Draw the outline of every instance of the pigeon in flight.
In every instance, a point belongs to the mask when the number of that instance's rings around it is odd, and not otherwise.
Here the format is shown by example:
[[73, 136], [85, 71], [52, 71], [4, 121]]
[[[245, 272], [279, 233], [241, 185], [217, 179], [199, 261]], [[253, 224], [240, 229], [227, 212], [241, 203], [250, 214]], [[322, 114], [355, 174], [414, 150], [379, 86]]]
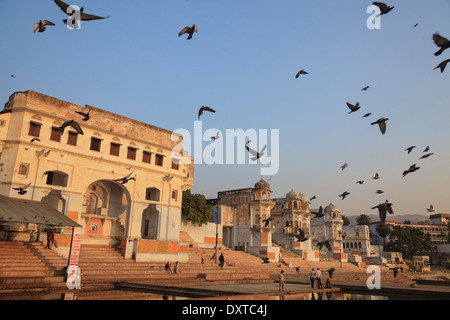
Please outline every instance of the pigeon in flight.
[[394, 268], [389, 268], [389, 270], [393, 270], [394, 277], [395, 279], [398, 274], [398, 269], [399, 271], [400, 267], [392, 267]]
[[367, 113], [361, 118], [369, 117], [372, 113]]
[[9, 75], [13, 78], [15, 78], [15, 76], [13, 75]]
[[264, 155], [264, 152], [267, 146], [268, 145], [264, 145], [262, 149], [258, 152], [254, 150], [247, 145], [250, 141], [249, 140], [246, 144], [245, 148], [246, 148], [248, 152], [254, 156], [250, 159], [253, 161], [257, 160]]
[[434, 154], [435, 153], [429, 153], [424, 155], [420, 158], [419, 159], [419, 160], [422, 159], [428, 158], [430, 156]]
[[346, 103], [349, 108], [351, 111], [350, 110], [349, 114], [353, 112], [355, 112], [360, 109], [359, 101], [358, 103], [357, 101], [356, 105], [353, 105], [347, 102], [348, 103]]
[[347, 166], [348, 167], [347, 163], [346, 163], [340, 167], [342, 169], [340, 170], [344, 170]]
[[303, 69], [301, 70], [297, 73], [295, 77], [296, 79], [299, 78], [300, 75], [305, 74], [310, 74]]
[[200, 116], [204, 113], [202, 112], [207, 111], [215, 113], [216, 111], [211, 108], [207, 106], [202, 106], [198, 111], [198, 119], [200, 119]]
[[367, 91], [370, 87], [371, 86], [367, 86], [361, 89], [363, 90], [360, 91]]
[[338, 196], [343, 198], [341, 199], [344, 200], [346, 196], [350, 194], [350, 193], [346, 191], [344, 192], [340, 195]]
[[378, 6], [381, 12], [378, 16], [380, 16], [388, 13], [394, 8], [393, 6], [389, 6], [384, 3], [380, 2], [373, 2], [373, 5]]
[[73, 120], [68, 120], [70, 121], [66, 121], [58, 128], [61, 129], [61, 134], [63, 134], [66, 127], [70, 126], [74, 128], [79, 134], [84, 134], [84, 133], [80, 126], [77, 122]]
[[440, 36], [438, 33], [434, 33], [436, 34], [433, 34], [433, 40], [438, 47], [440, 47], [440, 49], [433, 55], [437, 56], [441, 55], [446, 49], [450, 48], [450, 41], [444, 37]]
[[264, 222], [265, 222], [264, 228], [268, 228], [270, 222], [274, 220], [274, 218], [270, 217], [267, 218], [262, 220]]
[[31, 181], [30, 183], [26, 185], [21, 187], [13, 188], [14, 190], [18, 190], [18, 194], [23, 195], [27, 193], [27, 190], [26, 189], [31, 185]]
[[322, 205], [321, 207], [320, 205], [318, 212], [310, 212], [312, 213], [316, 216], [314, 217], [319, 217], [319, 218], [324, 216], [323, 209]]
[[414, 172], [420, 169], [420, 167], [416, 167], [416, 164], [412, 164], [414, 165], [411, 165], [409, 169], [404, 171], [403, 173], [403, 177], [402, 178], [406, 176], [409, 172], [410, 173]]
[[31, 139], [30, 143], [33, 143], [35, 141], [39, 141], [40, 143], [40, 139], [35, 137]]
[[420, 24], [417, 23], [412, 27], [415, 28]]
[[380, 220], [381, 222], [385, 222], [386, 218], [386, 214], [387, 212], [391, 214], [393, 214], [392, 203], [389, 203], [387, 199], [386, 202], [373, 207], [370, 209], [374, 209], [377, 208], [379, 213]]
[[299, 228], [299, 233], [294, 235], [298, 242], [304, 242], [308, 240], [309, 238], [310, 237], [306, 237], [304, 231], [300, 229]]
[[46, 30], [46, 26], [52, 26], [56, 25], [52, 22], [47, 20], [40, 20], [39, 22], [34, 24], [34, 34], [36, 31], [40, 32], [44, 32]]
[[424, 150], [423, 152], [428, 152], [430, 149], [428, 145]]
[[83, 116], [84, 118], [81, 120], [85, 121], [89, 120], [91, 116], [90, 115], [90, 109], [87, 113], [78, 111], [74, 111], [78, 114]]
[[314, 196], [310, 198], [310, 201], [314, 200], [315, 198], [316, 200], [316, 196]]
[[360, 180], [355, 183], [363, 184], [365, 182], [362, 180]]
[[429, 208], [427, 208], [428, 213], [429, 212], [434, 212], [433, 204], [432, 206], [431, 204]]
[[137, 180], [133, 177], [131, 177], [131, 176], [134, 171], [134, 170], [131, 172], [126, 176], [122, 178], [111, 180], [113, 181], [117, 181], [121, 183], [121, 184], [125, 184], [126, 183], [130, 180], [135, 180], [135, 181]]
[[196, 25], [195, 24], [191, 27], [187, 27], [189, 26], [184, 27], [178, 34], [178, 36], [181, 36], [186, 33], [190, 35], [186, 39], [189, 40], [192, 38], [194, 32], [198, 32], [198, 29]]
[[379, 189], [378, 190], [377, 189], [375, 193], [380, 194], [384, 193], [384, 191]]
[[386, 131], [386, 121], [390, 119], [386, 118], [382, 117], [384, 118], [381, 118], [376, 121], [371, 123], [371, 125], [379, 124], [378, 125], [382, 134], [384, 135]]
[[450, 59], [446, 59], [448, 60], [445, 60], [442, 62], [437, 66], [432, 70], [434, 70], [438, 68], [440, 68], [441, 72], [442, 73], [443, 73], [448, 63], [449, 61], [450, 63]]
[[218, 138], [219, 140], [219, 130], [216, 135], [217, 136], [212, 136], [210, 139], [213, 141], [217, 140]]
[[328, 240], [324, 240], [326, 241], [318, 242], [319, 249], [320, 251], [325, 244], [325, 246], [329, 251], [332, 251], [331, 246]]
[[374, 177], [371, 178], [373, 179], [379, 179], [380, 178], [378, 173], [376, 173]]
[[[72, 23], [75, 28], [79, 28], [77, 20], [86, 21], [104, 19], [109, 18], [109, 16], [105, 17], [98, 16], [84, 13], [84, 8], [82, 7], [81, 6], [79, 15], [77, 18], [76, 17]], [[54, 1], [59, 8], [65, 13], [70, 16], [74, 15], [76, 12], [76, 10], [72, 10], [71, 12], [68, 12], [69, 7], [72, 7], [60, 0], [54, 0]], [[68, 19], [64, 19], [63, 22], [67, 24]]]
[[409, 152], [407, 153], [410, 154], [410, 153], [415, 147], [416, 146], [411, 146], [406, 149], [404, 150]]

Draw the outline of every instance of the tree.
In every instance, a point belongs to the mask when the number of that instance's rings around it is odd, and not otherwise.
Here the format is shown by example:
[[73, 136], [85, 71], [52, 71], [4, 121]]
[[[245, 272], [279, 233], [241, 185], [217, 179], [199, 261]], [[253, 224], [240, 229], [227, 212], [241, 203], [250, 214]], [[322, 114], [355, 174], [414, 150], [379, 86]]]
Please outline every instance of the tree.
[[350, 225], [350, 222], [347, 216], [343, 215], [342, 214], [343, 226], [347, 226]]
[[370, 225], [370, 221], [371, 223], [370, 217], [364, 214], [362, 214], [356, 218], [357, 225]]
[[385, 245], [385, 238], [391, 234], [392, 232], [391, 228], [384, 222], [380, 222], [376, 227], [376, 230], [377, 232], [383, 240], [383, 245]]
[[411, 259], [413, 256], [427, 254], [431, 251], [432, 247], [431, 236], [416, 228], [406, 227], [401, 228], [397, 228], [391, 232], [391, 239], [395, 239], [397, 247], [402, 247], [406, 248], [405, 251], [404, 258]]
[[192, 194], [190, 190], [188, 190], [183, 192], [182, 201], [182, 216], [183, 218], [199, 225], [206, 224], [210, 221], [212, 217], [211, 206], [206, 203], [206, 198], [204, 195], [196, 193], [197, 194]]

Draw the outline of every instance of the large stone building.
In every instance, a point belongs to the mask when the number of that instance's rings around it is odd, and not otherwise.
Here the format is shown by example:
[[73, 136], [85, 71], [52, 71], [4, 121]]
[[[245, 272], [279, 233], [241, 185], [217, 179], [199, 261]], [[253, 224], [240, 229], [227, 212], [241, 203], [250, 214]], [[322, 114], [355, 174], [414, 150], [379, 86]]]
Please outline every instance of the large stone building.
[[[193, 186], [193, 158], [190, 165], [182, 163], [183, 154], [172, 154], [175, 145], [182, 143], [182, 137], [177, 141], [172, 141], [172, 132], [88, 105], [84, 107], [32, 91], [12, 93], [0, 116], [0, 196], [45, 202], [83, 227], [81, 243], [119, 245], [125, 257], [142, 261], [187, 260], [187, 246], [179, 242], [182, 192]], [[57, 236], [58, 249], [65, 256], [70, 245], [70, 236], [64, 228]], [[59, 127], [67, 120], [74, 120], [81, 125], [82, 132], [78, 132], [75, 127], [67, 126], [63, 132]], [[21, 195], [12, 188], [29, 185], [27, 193]], [[78, 112], [90, 113], [90, 119], [85, 122]], [[125, 183], [119, 180], [125, 177], [131, 178]]]

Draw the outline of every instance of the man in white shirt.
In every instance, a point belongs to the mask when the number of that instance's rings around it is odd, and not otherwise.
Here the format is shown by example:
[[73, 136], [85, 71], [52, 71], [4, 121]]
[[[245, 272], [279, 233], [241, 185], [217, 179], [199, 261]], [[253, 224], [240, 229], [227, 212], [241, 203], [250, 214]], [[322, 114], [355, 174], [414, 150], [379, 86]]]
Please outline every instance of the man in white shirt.
[[318, 289], [323, 289], [322, 282], [321, 283], [322, 274], [319, 267], [318, 269], [317, 267], [317, 270], [315, 274], [315, 277], [317, 281]]

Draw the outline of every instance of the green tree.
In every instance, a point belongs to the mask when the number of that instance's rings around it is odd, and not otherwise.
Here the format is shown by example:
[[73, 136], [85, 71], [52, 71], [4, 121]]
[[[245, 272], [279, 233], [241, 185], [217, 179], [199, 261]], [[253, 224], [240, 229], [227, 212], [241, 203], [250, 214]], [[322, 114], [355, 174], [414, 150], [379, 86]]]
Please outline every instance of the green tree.
[[376, 227], [376, 230], [379, 235], [383, 238], [383, 245], [385, 245], [385, 238], [391, 234], [392, 232], [391, 228], [384, 222], [380, 222]]
[[370, 217], [364, 214], [362, 214], [356, 218], [357, 225], [370, 225], [371, 220]]
[[411, 259], [413, 256], [418, 255], [428, 254], [432, 249], [431, 236], [416, 228], [406, 227], [401, 228], [397, 228], [391, 232], [391, 239], [395, 240], [397, 244], [397, 247], [402, 247], [402, 246], [406, 248], [404, 258]]
[[350, 225], [350, 222], [347, 216], [343, 215], [342, 214], [343, 226], [347, 226]]
[[206, 224], [210, 221], [212, 217], [211, 206], [206, 203], [206, 199], [204, 195], [196, 193], [197, 194], [192, 194], [190, 190], [188, 190], [183, 192], [182, 201], [182, 217], [187, 220], [191, 222], [199, 225]]

